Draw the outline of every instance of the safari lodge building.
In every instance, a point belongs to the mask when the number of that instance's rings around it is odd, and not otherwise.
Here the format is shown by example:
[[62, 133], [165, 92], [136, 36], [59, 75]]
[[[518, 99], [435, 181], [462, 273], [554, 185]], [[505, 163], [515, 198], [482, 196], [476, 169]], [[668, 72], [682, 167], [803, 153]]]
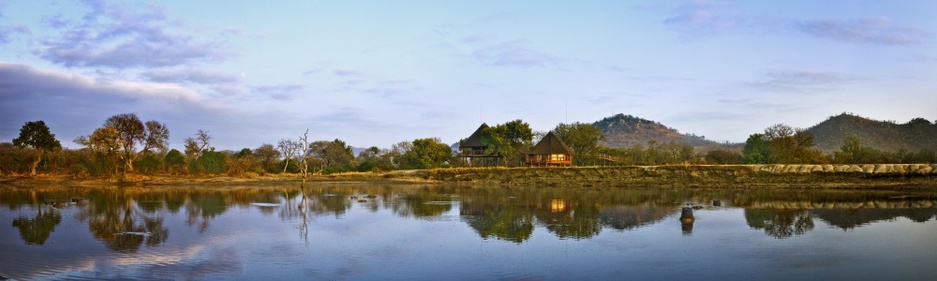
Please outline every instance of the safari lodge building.
[[570, 148], [558, 137], [551, 131], [550, 131], [534, 146], [526, 156], [526, 164], [533, 166], [571, 166], [573, 155]]
[[[571, 166], [573, 155], [570, 148], [558, 137], [551, 131], [533, 147], [529, 149], [523, 148], [517, 148], [524, 164], [531, 166]], [[483, 123], [471, 136], [461, 141], [459, 147], [460, 152], [459, 156], [463, 158], [467, 166], [474, 166], [481, 165], [486, 166], [502, 164], [503, 156], [498, 152], [487, 152], [488, 146], [482, 142], [483, 130], [489, 127], [488, 125]]]

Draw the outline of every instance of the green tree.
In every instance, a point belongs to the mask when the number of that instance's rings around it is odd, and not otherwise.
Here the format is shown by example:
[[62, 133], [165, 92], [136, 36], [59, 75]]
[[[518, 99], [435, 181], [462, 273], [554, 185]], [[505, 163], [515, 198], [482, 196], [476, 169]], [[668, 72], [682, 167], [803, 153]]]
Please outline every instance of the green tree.
[[570, 124], [561, 123], [557, 125], [553, 132], [566, 144], [571, 148], [576, 155], [574, 159], [577, 165], [583, 165], [589, 163], [595, 163], [597, 150], [600, 141], [604, 140], [605, 136], [599, 128], [590, 124], [577, 122]]
[[373, 146], [369, 148], [359, 153], [359, 154], [356, 158], [357, 165], [356, 166], [356, 170], [360, 172], [373, 171], [388, 170], [392, 168], [389, 162], [384, 160], [383, 154], [387, 154], [379, 148]]
[[340, 172], [349, 170], [351, 163], [354, 158], [354, 155], [350, 146], [340, 139], [336, 139], [333, 141], [317, 141], [310, 144], [309, 148], [312, 155], [322, 162], [322, 171], [326, 173]]
[[742, 162], [746, 164], [763, 164], [768, 163], [769, 159], [772, 157], [770, 147], [770, 142], [766, 139], [764, 134], [752, 134], [746, 141], [743, 154]]
[[[834, 152], [834, 157], [837, 162], [845, 164], [854, 164], [878, 162], [875, 158], [876, 154], [881, 154], [873, 148], [863, 146], [858, 138], [854, 136], [849, 136], [845, 138], [844, 143], [840, 150], [841, 151]], [[906, 154], [906, 151], [900, 150], [897, 154], [899, 159]]]
[[190, 171], [194, 173], [220, 174], [226, 172], [227, 168], [226, 164], [229, 157], [226, 153], [217, 152], [212, 149], [202, 152], [202, 155], [190, 163]]
[[435, 168], [445, 166], [452, 157], [451, 147], [450, 147], [437, 138], [425, 138], [414, 140], [410, 148], [403, 156], [403, 157], [410, 167], [421, 169]]
[[182, 173], [185, 169], [185, 157], [179, 150], [173, 149], [168, 152], [164, 158], [164, 163], [166, 167], [167, 172], [171, 174]]
[[36, 150], [38, 155], [31, 165], [30, 172], [31, 175], [36, 175], [36, 170], [38, 165], [42, 159], [43, 155], [56, 150], [61, 149], [61, 144], [50, 131], [50, 130], [42, 120], [37, 121], [27, 122], [21, 127], [19, 136], [12, 141], [15, 146], [26, 148], [31, 148]]
[[532, 141], [533, 133], [528, 124], [519, 119], [490, 127], [483, 130], [482, 143], [488, 146], [486, 153], [492, 154], [497, 152], [504, 159], [505, 164], [514, 162], [521, 157], [520, 151], [525, 150], [532, 146]]

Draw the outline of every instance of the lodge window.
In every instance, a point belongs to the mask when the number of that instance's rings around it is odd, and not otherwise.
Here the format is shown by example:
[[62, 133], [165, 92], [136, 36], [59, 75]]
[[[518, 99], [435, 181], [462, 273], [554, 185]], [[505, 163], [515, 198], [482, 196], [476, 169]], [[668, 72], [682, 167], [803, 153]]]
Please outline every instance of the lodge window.
[[551, 154], [550, 156], [550, 160], [553, 161], [565, 161], [566, 159], [565, 154]]

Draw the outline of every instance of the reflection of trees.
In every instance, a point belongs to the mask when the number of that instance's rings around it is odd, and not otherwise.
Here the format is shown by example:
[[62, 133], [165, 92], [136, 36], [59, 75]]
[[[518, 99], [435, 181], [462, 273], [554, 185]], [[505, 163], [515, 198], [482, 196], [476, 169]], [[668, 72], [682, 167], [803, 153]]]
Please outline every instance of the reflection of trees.
[[788, 238], [797, 235], [802, 235], [814, 228], [814, 223], [812, 214], [808, 211], [800, 210], [754, 209], [745, 209], [744, 213], [747, 222], [750, 227], [757, 229], [764, 229], [766, 234], [776, 238]]
[[471, 227], [476, 230], [481, 237], [486, 238], [493, 238], [520, 243], [530, 238], [534, 228], [533, 223], [534, 219], [530, 211], [515, 205], [486, 202], [463, 201], [461, 205], [460, 214], [463, 220]]
[[923, 223], [937, 216], [937, 209], [931, 208], [924, 208], [920, 209], [827, 209], [813, 210], [812, 212], [817, 218], [827, 222], [831, 225], [841, 228], [845, 230], [872, 223], [878, 221], [885, 221], [892, 220], [899, 217], [904, 217], [916, 222]]
[[604, 209], [599, 214], [599, 220], [605, 225], [617, 230], [627, 230], [637, 228], [642, 226], [656, 223], [661, 221], [668, 216], [675, 212], [673, 207], [634, 206], [620, 205]]
[[43, 245], [50, 235], [50, 233], [54, 231], [55, 226], [61, 222], [62, 217], [58, 212], [51, 210], [44, 213], [42, 212], [43, 206], [38, 206], [38, 212], [36, 216], [31, 219], [24, 216], [19, 217], [13, 220], [12, 226], [19, 229], [20, 235], [26, 244]]
[[206, 193], [208, 194], [196, 193], [189, 194], [189, 202], [186, 206], [188, 216], [187, 225], [194, 225], [198, 223], [200, 233], [206, 231], [209, 225], [209, 221], [214, 219], [218, 215], [222, 214], [227, 210], [226, 205], [225, 196], [219, 192]]
[[95, 238], [103, 242], [110, 250], [121, 252], [135, 252], [142, 245], [155, 246], [165, 242], [168, 237], [168, 228], [163, 226], [163, 218], [159, 216], [151, 217], [142, 213], [135, 204], [133, 200], [120, 196], [116, 196], [110, 200], [94, 200], [94, 202], [82, 217], [88, 219], [89, 230]]
[[439, 216], [451, 210], [452, 206], [450, 198], [441, 198], [437, 195], [420, 193], [416, 194], [409, 194], [398, 198], [391, 203], [393, 211], [400, 216], [405, 217], [412, 215], [418, 218], [430, 218]]

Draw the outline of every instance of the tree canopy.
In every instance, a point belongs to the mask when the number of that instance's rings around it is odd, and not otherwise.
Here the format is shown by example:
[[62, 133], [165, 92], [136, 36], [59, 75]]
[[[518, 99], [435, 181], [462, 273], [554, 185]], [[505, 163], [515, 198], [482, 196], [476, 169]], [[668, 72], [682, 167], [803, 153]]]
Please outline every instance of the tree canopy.
[[15, 146], [32, 148], [37, 150], [38, 154], [31, 166], [31, 175], [35, 175], [38, 164], [42, 159], [42, 155], [46, 152], [61, 149], [62, 146], [55, 136], [46, 125], [43, 120], [27, 122], [21, 127], [19, 136], [12, 141]]
[[599, 128], [590, 124], [576, 122], [570, 124], [562, 123], [557, 125], [553, 132], [566, 144], [571, 148], [576, 155], [574, 159], [576, 163], [581, 165], [590, 161], [594, 161], [600, 141], [604, 140], [605, 136]]

